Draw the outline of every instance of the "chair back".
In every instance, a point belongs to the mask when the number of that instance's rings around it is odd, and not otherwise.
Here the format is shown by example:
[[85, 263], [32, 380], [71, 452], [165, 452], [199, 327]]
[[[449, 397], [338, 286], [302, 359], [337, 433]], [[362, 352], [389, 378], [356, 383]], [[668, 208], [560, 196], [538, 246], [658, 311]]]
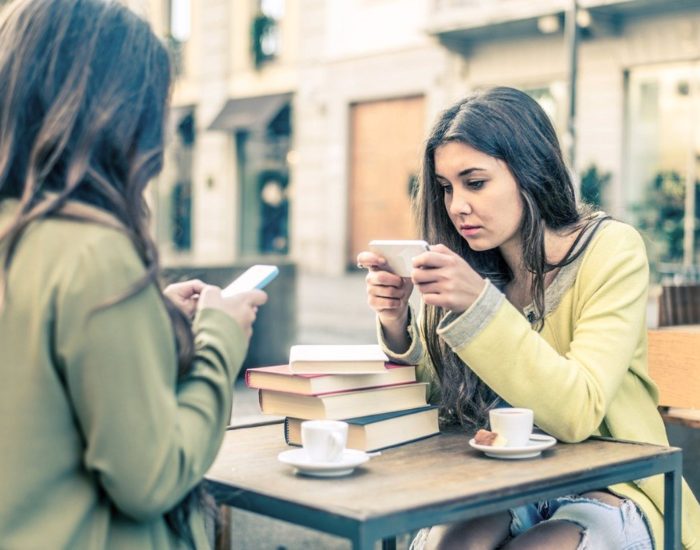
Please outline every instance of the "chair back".
[[700, 283], [687, 283], [689, 284], [669, 285], [663, 285], [659, 299], [659, 327], [679, 325], [687, 325], [700, 323]]
[[695, 409], [700, 410], [700, 324], [666, 327], [648, 331], [648, 356], [649, 374], [658, 386], [660, 394], [659, 399], [661, 406]]

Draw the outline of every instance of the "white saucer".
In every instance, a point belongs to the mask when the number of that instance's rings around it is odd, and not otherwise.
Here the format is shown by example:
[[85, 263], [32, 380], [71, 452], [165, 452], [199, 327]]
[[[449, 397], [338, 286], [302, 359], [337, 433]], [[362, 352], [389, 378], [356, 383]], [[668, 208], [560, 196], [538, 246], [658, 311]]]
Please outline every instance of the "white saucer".
[[284, 463], [295, 467], [298, 473], [310, 476], [323, 477], [336, 477], [351, 474], [355, 467], [369, 460], [369, 455], [362, 451], [351, 449], [345, 449], [339, 461], [331, 462], [317, 462], [310, 459], [306, 451], [302, 448], [298, 448], [281, 452], [278, 456], [278, 460]]
[[483, 452], [490, 457], [508, 459], [518, 459], [535, 457], [541, 454], [542, 451], [555, 445], [557, 441], [555, 438], [545, 434], [532, 434], [527, 445], [520, 447], [496, 447], [477, 444], [472, 437], [469, 441], [469, 445], [473, 448]]

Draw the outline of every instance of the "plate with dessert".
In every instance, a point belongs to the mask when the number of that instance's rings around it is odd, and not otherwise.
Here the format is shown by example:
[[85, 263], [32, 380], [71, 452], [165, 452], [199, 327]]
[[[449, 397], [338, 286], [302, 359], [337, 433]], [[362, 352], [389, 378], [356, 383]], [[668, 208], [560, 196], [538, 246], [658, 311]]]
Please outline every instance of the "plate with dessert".
[[542, 451], [551, 447], [556, 444], [557, 440], [553, 437], [545, 434], [532, 433], [526, 446], [511, 447], [507, 447], [507, 440], [502, 436], [494, 432], [482, 429], [477, 432], [473, 438], [469, 440], [469, 445], [473, 448], [483, 452], [489, 457], [507, 459], [519, 459], [536, 457], [540, 455]]

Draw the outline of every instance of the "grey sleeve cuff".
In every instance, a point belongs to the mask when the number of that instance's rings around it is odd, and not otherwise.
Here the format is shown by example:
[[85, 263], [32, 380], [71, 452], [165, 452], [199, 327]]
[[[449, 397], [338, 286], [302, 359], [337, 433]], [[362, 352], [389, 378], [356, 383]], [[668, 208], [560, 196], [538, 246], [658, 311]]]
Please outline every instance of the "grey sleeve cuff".
[[405, 352], [400, 354], [393, 351], [389, 348], [384, 338], [383, 330], [378, 316], [376, 316], [377, 339], [381, 348], [388, 357], [391, 362], [402, 364], [410, 364], [414, 365], [419, 363], [423, 354], [423, 346], [418, 335], [418, 327], [413, 309], [409, 304], [409, 315], [407, 331], [411, 342], [409, 348]]
[[481, 293], [470, 307], [460, 315], [450, 311], [446, 314], [438, 325], [437, 332], [452, 349], [457, 349], [467, 344], [477, 336], [492, 320], [502, 303], [506, 297], [486, 278], [486, 284]]

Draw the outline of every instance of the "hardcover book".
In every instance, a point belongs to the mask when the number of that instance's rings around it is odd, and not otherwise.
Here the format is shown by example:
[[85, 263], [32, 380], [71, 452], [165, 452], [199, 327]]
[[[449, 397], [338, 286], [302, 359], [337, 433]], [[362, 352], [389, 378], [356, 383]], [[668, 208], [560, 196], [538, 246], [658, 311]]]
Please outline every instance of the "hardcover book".
[[379, 372], [384, 372], [389, 359], [377, 344], [370, 345], [294, 345], [290, 347], [289, 365], [292, 372], [298, 374], [353, 374]]
[[249, 368], [245, 374], [245, 381], [248, 387], [258, 389], [266, 389], [308, 395], [317, 395], [327, 393], [386, 386], [414, 382], [416, 381], [415, 366], [387, 363], [383, 372], [356, 374], [323, 375], [319, 374], [294, 374], [287, 364], [267, 367]]
[[416, 382], [385, 387], [325, 394], [316, 396], [261, 389], [258, 394], [262, 413], [306, 419], [343, 419], [414, 408], [426, 405], [427, 383]]
[[[349, 424], [347, 445], [349, 448], [367, 451], [373, 451], [414, 441], [439, 433], [438, 416], [438, 408], [430, 405], [411, 409], [356, 418], [344, 419]], [[284, 425], [285, 437], [286, 442], [291, 445], [301, 445], [301, 425], [303, 419], [286, 417]]]

